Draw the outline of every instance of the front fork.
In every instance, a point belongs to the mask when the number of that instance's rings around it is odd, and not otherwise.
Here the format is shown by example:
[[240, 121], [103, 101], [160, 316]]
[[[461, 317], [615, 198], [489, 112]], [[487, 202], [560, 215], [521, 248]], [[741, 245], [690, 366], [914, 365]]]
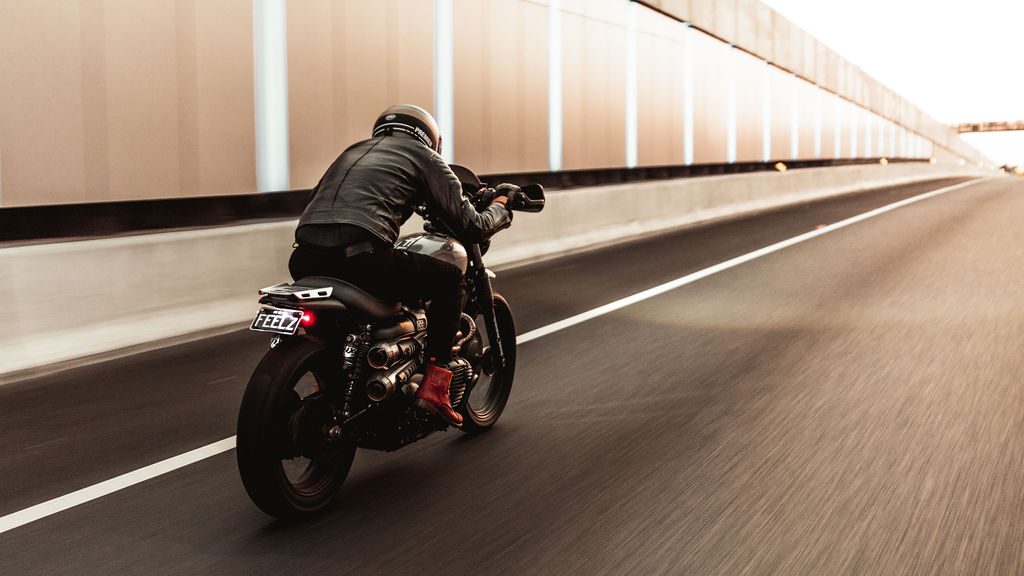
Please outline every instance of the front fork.
[[477, 303], [484, 318], [490, 342], [492, 360], [497, 370], [505, 367], [506, 361], [501, 335], [498, 330], [493, 301], [493, 288], [482, 259], [481, 251], [478, 244], [472, 244], [469, 248], [469, 255], [472, 266], [471, 279], [473, 283], [476, 295]]

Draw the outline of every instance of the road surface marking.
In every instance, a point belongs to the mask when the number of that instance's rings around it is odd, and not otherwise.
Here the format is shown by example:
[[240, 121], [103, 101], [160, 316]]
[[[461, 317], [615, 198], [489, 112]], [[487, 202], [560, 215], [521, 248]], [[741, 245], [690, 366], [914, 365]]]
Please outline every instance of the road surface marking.
[[977, 179], [967, 182], [942, 188], [887, 205], [876, 209], [759, 249], [651, 288], [635, 294], [528, 332], [518, 336], [518, 343], [525, 343], [651, 298], [745, 263], [828, 233], [911, 204], [978, 183]]
[[[651, 288], [638, 293], [517, 336], [518, 345], [526, 343], [649, 299], [750, 261], [831, 232], [914, 203], [976, 184], [980, 181], [974, 180], [942, 188], [893, 203], [776, 243]], [[0, 534], [35, 521], [55, 514], [228, 451], [235, 447], [236, 436], [232, 436], [174, 457], [158, 462], [99, 483], [7, 515], [0, 518]]]
[[164, 460], [99, 483], [13, 513], [0, 518], [0, 534], [42, 518], [53, 515], [68, 509], [118, 491], [235, 448], [235, 436], [228, 438]]

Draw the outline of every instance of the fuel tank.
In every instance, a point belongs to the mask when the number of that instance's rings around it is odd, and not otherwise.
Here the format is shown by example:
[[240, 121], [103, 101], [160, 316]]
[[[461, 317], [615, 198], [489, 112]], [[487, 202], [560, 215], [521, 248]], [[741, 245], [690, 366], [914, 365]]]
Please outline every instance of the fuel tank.
[[456, 239], [446, 236], [428, 233], [419, 233], [402, 237], [395, 244], [396, 249], [422, 254], [456, 265], [464, 274], [467, 270], [468, 264], [468, 256], [465, 247]]

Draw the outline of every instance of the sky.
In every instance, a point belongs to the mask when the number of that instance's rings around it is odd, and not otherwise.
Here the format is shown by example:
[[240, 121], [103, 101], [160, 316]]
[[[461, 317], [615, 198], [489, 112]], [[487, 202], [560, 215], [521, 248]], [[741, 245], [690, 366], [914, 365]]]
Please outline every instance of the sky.
[[[761, 0], [940, 122], [1005, 121], [1024, 120], [1024, 0], [976, 0], [966, 1], [932, 0]], [[966, 140], [998, 164], [1024, 165], [1024, 132], [964, 135]]]

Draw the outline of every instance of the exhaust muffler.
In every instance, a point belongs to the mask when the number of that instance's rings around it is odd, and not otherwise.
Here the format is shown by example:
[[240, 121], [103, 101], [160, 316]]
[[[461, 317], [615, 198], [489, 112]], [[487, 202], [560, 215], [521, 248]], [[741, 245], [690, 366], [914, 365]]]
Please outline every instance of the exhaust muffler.
[[412, 378], [418, 367], [416, 360], [412, 359], [398, 365], [386, 372], [379, 373], [374, 376], [367, 382], [366, 387], [367, 396], [372, 400], [378, 402], [383, 401], [393, 396], [398, 389]]
[[419, 341], [413, 338], [394, 342], [390, 342], [377, 344], [368, 351], [367, 357], [367, 361], [371, 367], [378, 369], [383, 369], [402, 358], [411, 358], [417, 355], [421, 346]]

